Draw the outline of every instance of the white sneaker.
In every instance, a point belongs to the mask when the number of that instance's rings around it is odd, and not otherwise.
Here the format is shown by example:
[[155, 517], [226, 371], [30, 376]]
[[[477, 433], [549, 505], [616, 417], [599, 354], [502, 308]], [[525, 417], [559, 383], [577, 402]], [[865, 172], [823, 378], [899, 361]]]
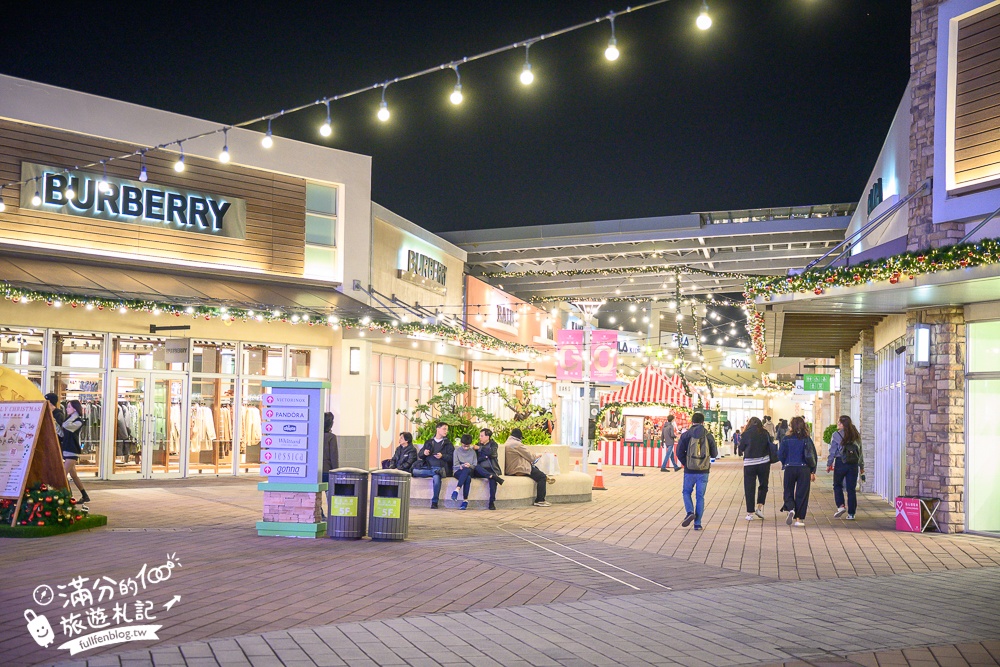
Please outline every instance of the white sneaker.
[[855, 515], [851, 514], [849, 514], [846, 516], [846, 520], [855, 520]]
[[796, 527], [804, 527], [806, 524], [802, 521], [794, 521], [793, 525]]
[[543, 501], [537, 501], [539, 502], [534, 502], [533, 505], [539, 507], [550, 507], [551, 505], [550, 503]]
[[755, 519], [755, 515], [751, 513], [748, 513], [745, 518], [746, 521], [752, 521]]
[[757, 516], [761, 519], [765, 519], [764, 515], [763, 510], [762, 508], [757, 508], [755, 511], [756, 516]]
[[792, 525], [795, 520], [795, 510], [789, 510], [787, 514], [786, 523], [786, 525]]
[[835, 511], [834, 518], [838, 518], [842, 516], [842, 515], [846, 513], [846, 508], [842, 506]]

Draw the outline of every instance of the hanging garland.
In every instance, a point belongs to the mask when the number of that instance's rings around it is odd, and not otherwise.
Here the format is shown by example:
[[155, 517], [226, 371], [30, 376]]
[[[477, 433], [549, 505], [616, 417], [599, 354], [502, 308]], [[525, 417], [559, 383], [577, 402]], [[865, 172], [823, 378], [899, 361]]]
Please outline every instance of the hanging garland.
[[907, 252], [887, 258], [866, 261], [853, 266], [828, 268], [820, 271], [809, 271], [796, 276], [763, 278], [753, 277], [747, 279], [745, 292], [749, 300], [759, 296], [768, 302], [772, 295], [811, 292], [819, 296], [831, 287], [848, 287], [884, 281], [896, 284], [905, 277], [911, 280], [920, 275], [979, 266], [990, 266], [1000, 263], [1000, 239], [988, 239], [973, 243], [960, 244], [916, 252]]
[[463, 346], [485, 351], [502, 351], [513, 354], [539, 355], [538, 351], [530, 346], [501, 340], [488, 335], [448, 325], [422, 322], [377, 321], [366, 318], [343, 318], [308, 312], [289, 314], [277, 309], [263, 308], [259, 310], [221, 306], [188, 306], [138, 299], [111, 299], [20, 288], [5, 282], [0, 285], [0, 295], [14, 303], [44, 302], [47, 306], [101, 311], [138, 312], [172, 315], [176, 317], [188, 316], [194, 319], [252, 322], [273, 322], [326, 326], [337, 328], [365, 330], [384, 334], [437, 336], [439, 341], [456, 343]]
[[675, 265], [665, 264], [663, 265], [651, 265], [639, 267], [603, 268], [540, 270], [502, 271], [483, 272], [482, 276], [488, 278], [510, 278], [540, 276], [548, 277], [599, 276], [620, 276], [624, 277], [657, 274], [696, 274], [722, 278], [731, 278], [746, 280], [751, 277], [747, 274], [736, 272], [717, 271], [686, 266], [679, 268]]
[[757, 311], [756, 306], [752, 299], [748, 296], [746, 305], [748, 312], [748, 326], [751, 339], [751, 348], [758, 364], [763, 364], [767, 357], [767, 352], [765, 338], [765, 327], [763, 315]]

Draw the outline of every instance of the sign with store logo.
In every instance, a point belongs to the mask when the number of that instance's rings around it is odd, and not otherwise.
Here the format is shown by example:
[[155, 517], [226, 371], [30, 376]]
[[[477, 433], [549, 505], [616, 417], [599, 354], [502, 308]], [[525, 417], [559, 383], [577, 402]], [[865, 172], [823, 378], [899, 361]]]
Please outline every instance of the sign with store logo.
[[[279, 482], [287, 481], [279, 478], [297, 478], [286, 480], [302, 483], [319, 481], [321, 433], [321, 396], [324, 383], [304, 382], [279, 382], [265, 381], [264, 386], [269, 392], [261, 396], [262, 433], [260, 458], [262, 475]], [[312, 387], [302, 385], [318, 385]]]
[[579, 330], [558, 330], [556, 334], [557, 349], [556, 353], [557, 365], [557, 380], [562, 381], [583, 380], [583, 352], [584, 332]]
[[167, 363], [187, 363], [190, 357], [191, 343], [191, 338], [183, 338], [181, 339], [167, 339], [164, 344], [164, 361]]
[[672, 336], [672, 347], [678, 347], [689, 348], [691, 344], [689, 335], [686, 334], [679, 336], [675, 332]]
[[486, 316], [484, 327], [488, 329], [498, 330], [515, 335], [519, 334], [520, 319], [518, 307], [507, 294], [495, 289], [489, 289], [487, 293]]
[[[246, 204], [245, 200], [113, 177], [109, 177], [76, 170], [69, 173], [64, 169], [22, 162], [21, 179], [29, 184], [21, 188], [20, 208], [85, 218], [137, 224], [171, 230], [246, 239]], [[36, 205], [31, 202], [37, 193], [41, 202]]]
[[813, 391], [824, 391], [829, 392], [831, 384], [831, 376], [827, 374], [803, 374], [803, 390], [808, 392]]
[[399, 278], [423, 288], [442, 295], [446, 293], [447, 267], [444, 263], [412, 250], [407, 250], [406, 268], [400, 268], [398, 274]]
[[620, 337], [617, 342], [617, 349], [619, 354], [639, 355], [639, 347], [638, 343], [623, 337]]
[[738, 370], [750, 370], [751, 366], [749, 357], [745, 355], [728, 355], [725, 360], [725, 367]]

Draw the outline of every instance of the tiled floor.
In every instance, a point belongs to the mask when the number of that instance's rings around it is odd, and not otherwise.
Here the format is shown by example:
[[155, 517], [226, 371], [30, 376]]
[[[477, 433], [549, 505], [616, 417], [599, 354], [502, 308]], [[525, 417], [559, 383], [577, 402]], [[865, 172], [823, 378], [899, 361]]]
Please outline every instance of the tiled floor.
[[[3, 540], [0, 552], [0, 664], [21, 665], [67, 660], [67, 652], [38, 648], [25, 631], [24, 609], [35, 608], [31, 591], [40, 584], [66, 584], [73, 576], [125, 578], [175, 552], [183, 567], [147, 595], [159, 608], [177, 594], [182, 599], [158, 617], [160, 642], [115, 645], [80, 654], [92, 664], [441, 664], [459, 660], [479, 664], [746, 664], [802, 659], [808, 664], [953, 664], [993, 664], [1000, 628], [1000, 540], [977, 536], [896, 533], [892, 508], [879, 498], [863, 498], [856, 523], [832, 519], [832, 494], [825, 474], [814, 486], [807, 528], [788, 528], [777, 512], [780, 500], [772, 489], [766, 521], [744, 521], [741, 468], [726, 462], [712, 469], [703, 532], [681, 528], [680, 474], [652, 472], [641, 478], [624, 478], [606, 469], [607, 492], [595, 493], [594, 503], [496, 511], [411, 510], [410, 538], [402, 544], [256, 537], [254, 529], [262, 505], [255, 481], [232, 479], [92, 484], [93, 509], [110, 515], [108, 528], [43, 540]], [[753, 632], [757, 616], [773, 619], [764, 632]], [[949, 632], [931, 620], [945, 616]], [[49, 608], [54, 626], [60, 610]], [[57, 644], [65, 640], [57, 626]]]

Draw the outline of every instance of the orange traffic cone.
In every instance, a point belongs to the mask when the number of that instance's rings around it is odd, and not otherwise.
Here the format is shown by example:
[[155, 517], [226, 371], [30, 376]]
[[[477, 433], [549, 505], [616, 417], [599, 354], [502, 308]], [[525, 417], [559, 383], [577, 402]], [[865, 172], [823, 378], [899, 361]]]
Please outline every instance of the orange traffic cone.
[[603, 471], [602, 462], [598, 461], [597, 466], [596, 472], [593, 484], [592, 490], [608, 490], [604, 487], [603, 476]]

